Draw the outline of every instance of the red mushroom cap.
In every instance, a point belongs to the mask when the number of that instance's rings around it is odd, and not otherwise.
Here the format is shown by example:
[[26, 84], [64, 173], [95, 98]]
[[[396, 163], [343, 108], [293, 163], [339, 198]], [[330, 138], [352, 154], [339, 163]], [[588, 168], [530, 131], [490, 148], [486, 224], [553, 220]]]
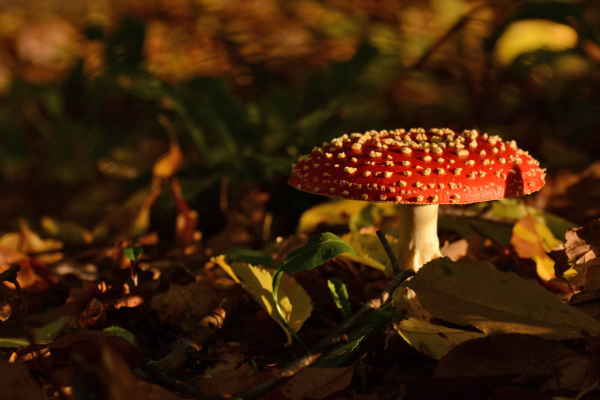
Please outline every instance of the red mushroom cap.
[[438, 204], [449, 203], [462, 204], [494, 200], [534, 193], [544, 185], [545, 170], [525, 151], [518, 149], [514, 141], [505, 142], [497, 136], [480, 135], [476, 130], [466, 130], [459, 134], [449, 129], [430, 129], [427, 133], [423, 128], [412, 129], [408, 133], [401, 128], [393, 131], [370, 131], [363, 134], [355, 133], [337, 138], [319, 148], [314, 148], [311, 154], [300, 157], [298, 164], [294, 165], [289, 184], [301, 190], [328, 196], [356, 200], [418, 204]]

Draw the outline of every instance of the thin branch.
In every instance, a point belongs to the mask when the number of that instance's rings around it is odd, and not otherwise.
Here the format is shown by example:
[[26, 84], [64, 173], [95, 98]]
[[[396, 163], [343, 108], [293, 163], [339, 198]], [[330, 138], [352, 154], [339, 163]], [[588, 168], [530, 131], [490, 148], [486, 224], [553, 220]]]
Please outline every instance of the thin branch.
[[393, 275], [397, 275], [402, 272], [398, 264], [398, 261], [385, 236], [385, 234], [382, 230], [378, 230], [376, 233], [382, 243], [383, 246], [392, 264], [393, 270]]
[[366, 316], [382, 307], [390, 297], [394, 291], [403, 282], [414, 274], [414, 270], [407, 270], [398, 274], [377, 297], [370, 300], [355, 314], [349, 320], [338, 327], [328, 336], [322, 340], [312, 349], [305, 355], [282, 370], [279, 375], [248, 391], [232, 397], [238, 400], [255, 400], [269, 393], [286, 382], [301, 371], [312, 364], [318, 359], [330, 348], [334, 345], [346, 339], [346, 334], [361, 324]]
[[472, 9], [465, 15], [460, 19], [441, 37], [432, 45], [428, 48], [426, 52], [409, 68], [414, 69], [421, 69], [427, 62], [435, 52], [453, 36], [456, 32], [460, 31], [465, 24], [470, 21], [473, 15], [482, 8], [486, 6], [485, 4], [480, 4], [482, 5], [477, 6]]
[[221, 396], [208, 395], [199, 392], [196, 388], [189, 386], [181, 381], [161, 371], [156, 365], [146, 364], [143, 368], [151, 373], [150, 374], [153, 378], [161, 383], [161, 385], [186, 397], [201, 400], [223, 400]]

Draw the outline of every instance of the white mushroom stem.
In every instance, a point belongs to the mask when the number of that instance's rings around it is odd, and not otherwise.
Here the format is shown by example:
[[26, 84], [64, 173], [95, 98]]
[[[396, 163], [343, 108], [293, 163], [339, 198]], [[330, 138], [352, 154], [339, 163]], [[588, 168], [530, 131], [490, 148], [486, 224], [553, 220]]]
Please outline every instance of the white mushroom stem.
[[400, 204], [398, 208], [400, 213], [400, 226], [398, 246], [396, 252], [400, 268], [405, 270], [410, 269], [417, 271], [426, 263], [436, 258], [441, 257], [437, 233], [438, 205], [420, 205]]

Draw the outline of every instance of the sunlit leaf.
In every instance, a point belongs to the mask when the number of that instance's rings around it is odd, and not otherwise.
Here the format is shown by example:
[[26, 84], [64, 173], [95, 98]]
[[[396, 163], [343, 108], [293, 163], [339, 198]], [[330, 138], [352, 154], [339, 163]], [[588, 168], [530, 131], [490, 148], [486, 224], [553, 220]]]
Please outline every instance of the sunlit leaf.
[[453, 262], [446, 258], [439, 258], [425, 265], [412, 280], [404, 284], [415, 291], [418, 299], [424, 308], [436, 317], [456, 324], [473, 326], [487, 334], [498, 333], [527, 333], [549, 338], [560, 339], [581, 337], [583, 330], [592, 333], [600, 333], [600, 322], [579, 310], [564, 303], [533, 280], [524, 279], [511, 272], [500, 272], [492, 265], [486, 262]]
[[481, 332], [468, 331], [432, 324], [428, 322], [414, 318], [409, 318], [399, 322], [394, 325], [399, 334], [413, 347], [419, 351], [438, 360], [459, 344], [465, 341], [486, 336], [486, 334]]
[[[391, 274], [391, 263], [387, 254], [381, 242], [377, 236], [373, 234], [362, 234], [355, 232], [351, 232], [342, 236], [342, 239], [352, 247], [358, 256], [346, 254], [342, 257], [347, 257], [374, 268]], [[393, 249], [398, 241], [398, 239], [387, 234], [386, 238]]]
[[211, 259], [227, 272], [232, 279], [239, 283], [284, 330], [290, 344], [292, 340], [292, 334], [286, 327], [290, 328], [294, 333], [299, 331], [305, 321], [311, 314], [313, 307], [311, 299], [304, 289], [299, 285], [293, 277], [285, 274], [280, 281], [281, 285], [277, 289], [277, 301], [279, 306], [280, 314], [278, 315], [273, 292], [273, 281], [274, 271], [242, 262], [229, 262], [223, 255]]
[[318, 225], [322, 224], [327, 226], [348, 225], [349, 218], [356, 213], [360, 212], [366, 206], [365, 202], [350, 200], [336, 200], [323, 203], [312, 207], [304, 212], [300, 218], [297, 230], [298, 234], [313, 232]]
[[513, 235], [511, 239], [511, 243], [519, 256], [523, 258], [532, 258], [536, 263], [538, 276], [543, 280], [548, 281], [556, 277], [554, 271], [554, 262], [546, 253], [561, 243], [561, 241], [555, 238], [549, 228], [539, 222], [532, 216], [527, 216], [515, 224], [513, 228]]
[[130, 246], [124, 248], [123, 253], [129, 260], [134, 261], [138, 260], [139, 258], [143, 253], [143, 247], [141, 246]]
[[347, 289], [343, 282], [335, 278], [328, 279], [328, 286], [332, 294], [335, 304], [342, 314], [344, 320], [348, 320], [352, 315], [351, 307], [348, 295]]

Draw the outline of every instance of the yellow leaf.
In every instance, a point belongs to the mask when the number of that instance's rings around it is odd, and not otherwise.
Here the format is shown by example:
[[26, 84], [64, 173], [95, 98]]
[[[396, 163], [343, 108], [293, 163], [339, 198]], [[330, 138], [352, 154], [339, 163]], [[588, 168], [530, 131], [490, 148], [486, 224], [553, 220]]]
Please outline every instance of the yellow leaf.
[[554, 262], [546, 253], [561, 243], [561, 241], [555, 238], [549, 228], [545, 225], [540, 223], [533, 216], [529, 215], [515, 223], [513, 230], [513, 234], [511, 238], [511, 243], [519, 257], [526, 258], [530, 258], [536, 262], [536, 270], [539, 277], [546, 281], [556, 278], [554, 271]]
[[[342, 236], [342, 240], [349, 244], [355, 251], [359, 257], [358, 260], [353, 256], [348, 253], [345, 253], [339, 257], [345, 257], [357, 261], [374, 268], [386, 272], [391, 275], [391, 264], [388, 256], [379, 238], [375, 235], [361, 234], [357, 232], [350, 232]], [[393, 249], [398, 241], [398, 239], [387, 234], [386, 238]]]
[[331, 201], [314, 206], [304, 212], [300, 218], [297, 230], [298, 234], [309, 233], [313, 232], [318, 225], [325, 224], [330, 226], [337, 225], [347, 225], [350, 216], [362, 210], [366, 205], [364, 201], [344, 200], [338, 200], [336, 201]]
[[153, 172], [154, 176], [162, 179], [166, 179], [170, 178], [177, 173], [181, 165], [182, 161], [182, 153], [179, 147], [176, 143], [171, 143], [170, 150], [159, 158], [155, 163], [153, 167]]
[[[276, 312], [272, 289], [272, 283], [274, 270], [260, 267], [241, 262], [234, 262], [228, 263], [223, 255], [211, 259], [228, 273], [232, 279], [239, 283], [284, 330], [290, 345], [292, 341], [292, 336], [279, 321]], [[291, 275], [284, 274], [278, 292], [279, 303], [283, 318], [287, 324], [291, 327], [294, 332], [298, 332], [306, 320], [311, 314], [313, 307], [312, 300], [306, 292], [296, 281]]]
[[468, 340], [485, 337], [485, 333], [467, 331], [436, 325], [414, 318], [409, 318], [394, 325], [396, 329], [403, 338], [413, 347], [423, 353], [435, 359], [439, 359], [451, 350], [457, 345]]
[[[0, 237], [0, 246], [4, 247], [10, 250], [25, 253], [47, 253], [34, 257], [38, 260], [45, 263], [53, 263], [62, 259], [64, 255], [60, 251], [63, 247], [63, 243], [57, 240], [51, 239], [43, 239], [36, 233], [30, 230], [25, 222], [21, 221], [21, 232], [10, 232]], [[51, 251], [56, 250], [56, 252]]]
[[500, 62], [506, 65], [510, 64], [521, 54], [534, 51], [540, 49], [555, 51], [565, 50], [576, 46], [578, 38], [577, 32], [572, 27], [562, 24], [547, 20], [535, 19], [530, 19], [513, 22], [507, 28], [496, 44], [496, 56]]
[[404, 284], [415, 292], [422, 306], [435, 317], [457, 324], [474, 326], [487, 334], [506, 333], [525, 333], [552, 339], [578, 338], [582, 336], [582, 330], [595, 334], [600, 333], [600, 322], [581, 311], [564, 303], [534, 281], [522, 278], [512, 272], [500, 272], [492, 264], [485, 262], [453, 262], [447, 258], [439, 258], [425, 265], [414, 278]]

